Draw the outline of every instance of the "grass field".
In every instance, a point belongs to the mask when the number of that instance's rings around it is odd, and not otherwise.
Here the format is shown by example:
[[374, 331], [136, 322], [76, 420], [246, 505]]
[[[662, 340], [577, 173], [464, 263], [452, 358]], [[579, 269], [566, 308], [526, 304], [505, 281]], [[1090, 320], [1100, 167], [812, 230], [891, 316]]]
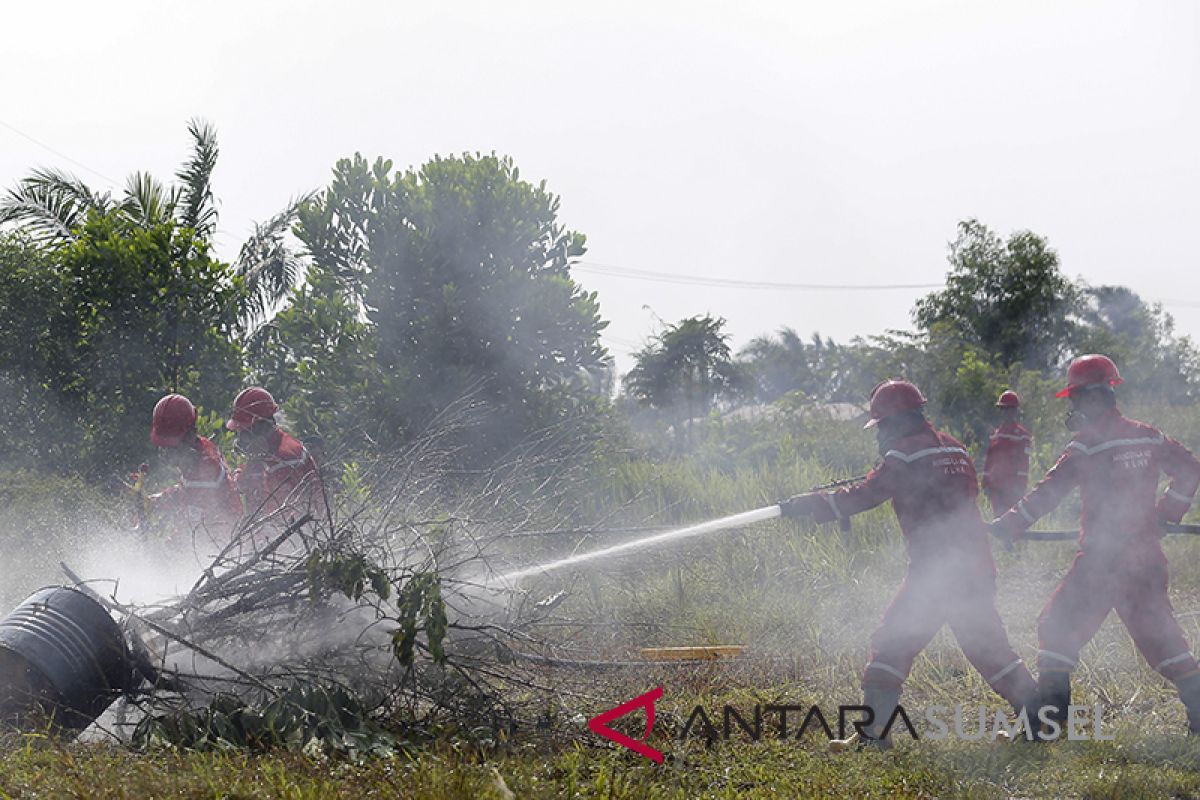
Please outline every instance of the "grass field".
[[[678, 738], [683, 722], [697, 702], [717, 718], [724, 703], [748, 711], [756, 704], [819, 705], [824, 711], [859, 701], [858, 679], [870, 633], [904, 573], [905, 556], [891, 510], [883, 507], [858, 517], [848, 538], [833, 527], [778, 522], [708, 537], [585, 570], [544, 576], [526, 584], [534, 599], [566, 590], [570, 595], [538, 631], [564, 659], [626, 660], [642, 646], [738, 644], [748, 647], [746, 658], [723, 665], [628, 666], [604, 671], [531, 665], [530, 674], [551, 691], [543, 698], [548, 729], [519, 729], [508, 737], [445, 739], [391, 758], [352, 763], [308, 758], [296, 753], [134, 753], [101, 745], [58, 745], [38, 737], [11, 737], [0, 754], [0, 792], [11, 797], [510, 797], [857, 797], [1200, 797], [1200, 739], [1186, 737], [1184, 714], [1172, 688], [1145, 664], [1114, 616], [1085, 650], [1074, 683], [1077, 704], [1102, 704], [1108, 742], [1013, 743], [912, 740], [901, 734], [893, 751], [828, 754], [823, 736], [750, 742], [742, 735], [711, 745], [698, 737]], [[625, 510], [611, 525], [685, 523], [758, 507], [870, 464], [873, 444], [863, 432], [844, 426], [781, 437], [758, 462], [739, 457], [736, 446], [698, 460], [619, 463], [606, 475], [608, 503]], [[1070, 544], [1026, 543], [1011, 551], [994, 547], [999, 570], [999, 607], [1017, 651], [1031, 664], [1036, 651], [1035, 615], [1073, 556]], [[901, 702], [917, 714], [929, 706], [962, 704], [1006, 711], [943, 631], [918, 660]], [[588, 717], [661, 684], [665, 691], [650, 744], [669, 755], [662, 766], [604, 742], [583, 725]], [[1172, 568], [1172, 597], [1190, 642], [1200, 642], [1200, 541], [1172, 536], [1165, 545]], [[526, 564], [612, 541], [597, 534], [587, 538], [524, 540], [514, 559]], [[1175, 433], [1195, 448], [1192, 420], [1174, 419]], [[1075, 525], [1072, 508], [1066, 506], [1051, 527]], [[1046, 442], [1042, 459], [1051, 459], [1059, 443]]]

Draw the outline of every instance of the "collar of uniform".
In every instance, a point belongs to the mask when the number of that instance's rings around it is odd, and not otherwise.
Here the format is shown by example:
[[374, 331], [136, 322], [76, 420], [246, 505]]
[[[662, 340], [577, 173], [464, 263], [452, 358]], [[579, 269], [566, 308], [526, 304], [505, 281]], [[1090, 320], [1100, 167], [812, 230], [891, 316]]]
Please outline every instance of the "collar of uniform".
[[1126, 421], [1118, 408], [1114, 406], [1107, 409], [1094, 420], [1076, 434], [1073, 440], [1086, 444], [1102, 441], [1117, 427]]

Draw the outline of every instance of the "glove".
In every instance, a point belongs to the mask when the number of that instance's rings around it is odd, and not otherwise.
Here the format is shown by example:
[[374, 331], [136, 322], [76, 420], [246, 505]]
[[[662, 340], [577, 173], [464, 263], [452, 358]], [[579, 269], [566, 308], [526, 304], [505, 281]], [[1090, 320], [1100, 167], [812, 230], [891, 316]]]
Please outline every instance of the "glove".
[[819, 493], [807, 493], [794, 496], [779, 503], [782, 516], [792, 519], [797, 519], [812, 515], [819, 508], [825, 505], [825, 501]]
[[1170, 495], [1165, 495], [1158, 502], [1156, 506], [1157, 517], [1160, 523], [1179, 523], [1190, 508], [1190, 503], [1186, 503]]

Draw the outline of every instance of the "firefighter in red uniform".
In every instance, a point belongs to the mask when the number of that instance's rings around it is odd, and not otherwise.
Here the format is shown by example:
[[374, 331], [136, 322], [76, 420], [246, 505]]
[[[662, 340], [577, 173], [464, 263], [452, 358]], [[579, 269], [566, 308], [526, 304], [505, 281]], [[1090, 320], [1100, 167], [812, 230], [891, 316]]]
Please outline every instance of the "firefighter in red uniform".
[[898, 704], [902, 688], [915, 659], [942, 626], [948, 622], [967, 658], [993, 688], [1020, 713], [1027, 712], [1031, 731], [1036, 700], [1036, 682], [1011, 646], [995, 604], [995, 571], [986, 528], [977, 506], [978, 484], [973, 464], [962, 443], [934, 429], [924, 416], [925, 399], [917, 387], [907, 381], [891, 380], [879, 384], [872, 393], [868, 428], [876, 427], [882, 461], [859, 484], [836, 491], [800, 494], [780, 504], [785, 517], [811, 516], [819, 522], [840, 520], [891, 500], [906, 542], [910, 565], [903, 583], [871, 639], [871, 654], [862, 677], [865, 704], [873, 709], [875, 722], [867, 729], [876, 740]]
[[1011, 508], [1026, 493], [1032, 435], [1018, 420], [1020, 413], [1020, 399], [1016, 392], [1010, 390], [1002, 393], [996, 403], [1003, 421], [990, 436], [985, 456], [982, 485], [995, 517]]
[[256, 514], [270, 514], [285, 507], [293, 519], [310, 512], [318, 518], [325, 513], [323, 489], [315, 461], [302, 444], [278, 426], [275, 416], [280, 410], [268, 390], [258, 387], [251, 387], [242, 391], [235, 399], [232, 416], [226, 423], [227, 428], [237, 432], [237, 446], [250, 457], [247, 463], [237, 470], [235, 478], [237, 487], [244, 497], [249, 511]]
[[[1123, 382], [1114, 363], [1103, 354], [1077, 357], [1067, 371], [1067, 387], [1056, 395], [1070, 398], [1071, 410], [1066, 421], [1075, 434], [1056, 464], [1024, 498], [991, 525], [1000, 538], [1014, 539], [1078, 487], [1083, 501], [1079, 548], [1071, 567], [1039, 616], [1039, 685], [1048, 716], [1062, 723], [1070, 701], [1070, 673], [1076, 666], [1079, 653], [1114, 607], [1142, 655], [1160, 674], [1175, 683], [1186, 708], [1191, 733], [1200, 733], [1200, 670], [1176, 619], [1168, 595], [1168, 564], [1160, 544], [1160, 521], [1179, 522], [1189, 508], [1200, 484], [1200, 463], [1185, 447], [1148, 425], [1125, 418], [1117, 408], [1114, 387]], [[1171, 480], [1161, 499], [1156, 497], [1161, 472]]]
[[148, 498], [148, 510], [153, 515], [165, 518], [171, 528], [192, 530], [204, 528], [215, 542], [224, 543], [242, 517], [242, 503], [226, 465], [218, 449], [210, 439], [198, 435], [196, 429], [197, 412], [192, 403], [183, 395], [171, 394], [159, 400], [153, 411], [150, 439], [166, 460], [180, 471], [181, 482]]

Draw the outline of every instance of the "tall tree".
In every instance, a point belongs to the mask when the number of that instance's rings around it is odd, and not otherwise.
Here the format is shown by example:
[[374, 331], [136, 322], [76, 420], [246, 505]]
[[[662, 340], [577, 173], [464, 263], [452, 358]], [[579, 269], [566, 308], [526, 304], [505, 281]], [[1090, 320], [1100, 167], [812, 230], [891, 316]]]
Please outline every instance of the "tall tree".
[[1006, 241], [973, 218], [959, 223], [958, 238], [951, 243], [946, 288], [917, 301], [913, 316], [920, 330], [928, 332], [940, 325], [950, 327], [969, 344], [994, 357], [1003, 366], [1021, 364], [1027, 368], [1044, 370], [1057, 367], [1067, 354], [1073, 330], [1073, 316], [1078, 310], [1079, 292], [1076, 286], [1060, 272], [1058, 255], [1043, 238], [1027, 230], [1013, 234]]
[[[372, 377], [367, 401], [378, 413], [376, 434], [393, 441], [414, 425], [420, 425], [465, 393], [472, 392], [490, 408], [492, 424], [477, 430], [476, 452], [494, 452], [531, 430], [589, 406], [588, 373], [604, 369], [610, 360], [598, 337], [604, 327], [595, 293], [586, 292], [570, 278], [571, 261], [585, 253], [585, 238], [558, 223], [559, 200], [542, 185], [526, 182], [510, 159], [487, 155], [435, 158], [418, 169], [393, 172], [391, 160], [378, 159], [370, 165], [361, 155], [337, 163], [331, 185], [301, 209], [297, 234], [309, 249], [324, 287], [336, 286], [360, 311], [369, 328]], [[309, 344], [281, 339], [276, 344], [302, 352]]]
[[635, 365], [625, 377], [625, 392], [640, 403], [663, 412], [674, 422], [676, 435], [680, 442], [685, 441], [693, 419], [707, 416], [719, 400], [732, 400], [749, 392], [749, 377], [732, 360], [728, 334], [723, 331], [725, 320], [706, 315], [687, 318], [667, 327], [635, 355]]
[[807, 397], [823, 401], [861, 401], [861, 390], [856, 379], [860, 361], [856, 347], [837, 343], [816, 333], [807, 342], [792, 329], [785, 327], [774, 334], [755, 337], [739, 354], [739, 361], [754, 380], [757, 397], [767, 403], [791, 392], [801, 392]]
[[[187, 124], [193, 150], [176, 173], [177, 183], [167, 185], [145, 172], [130, 174], [120, 199], [92, 189], [78, 177], [56, 169], [37, 169], [0, 197], [0, 223], [14, 226], [31, 240], [53, 251], [75, 242], [90, 215], [107, 216], [131, 230], [169, 224], [188, 233], [196, 247], [211, 250], [218, 220], [211, 178], [220, 154], [214, 125], [195, 118]], [[239, 284], [239, 292], [231, 299], [230, 309], [244, 333], [253, 329], [294, 288], [302, 265], [285, 243], [285, 237], [296, 216], [297, 208], [307, 197], [301, 197], [263, 224], [256, 225], [253, 234], [242, 246], [232, 268]]]
[[1079, 324], [1072, 344], [1077, 352], [1101, 352], [1112, 355], [1130, 386], [1124, 390], [1177, 404], [1195, 401], [1200, 395], [1200, 353], [1189, 338], [1175, 336], [1173, 318], [1164, 312], [1160, 304], [1147, 304], [1130, 288], [1117, 286], [1083, 287]]

